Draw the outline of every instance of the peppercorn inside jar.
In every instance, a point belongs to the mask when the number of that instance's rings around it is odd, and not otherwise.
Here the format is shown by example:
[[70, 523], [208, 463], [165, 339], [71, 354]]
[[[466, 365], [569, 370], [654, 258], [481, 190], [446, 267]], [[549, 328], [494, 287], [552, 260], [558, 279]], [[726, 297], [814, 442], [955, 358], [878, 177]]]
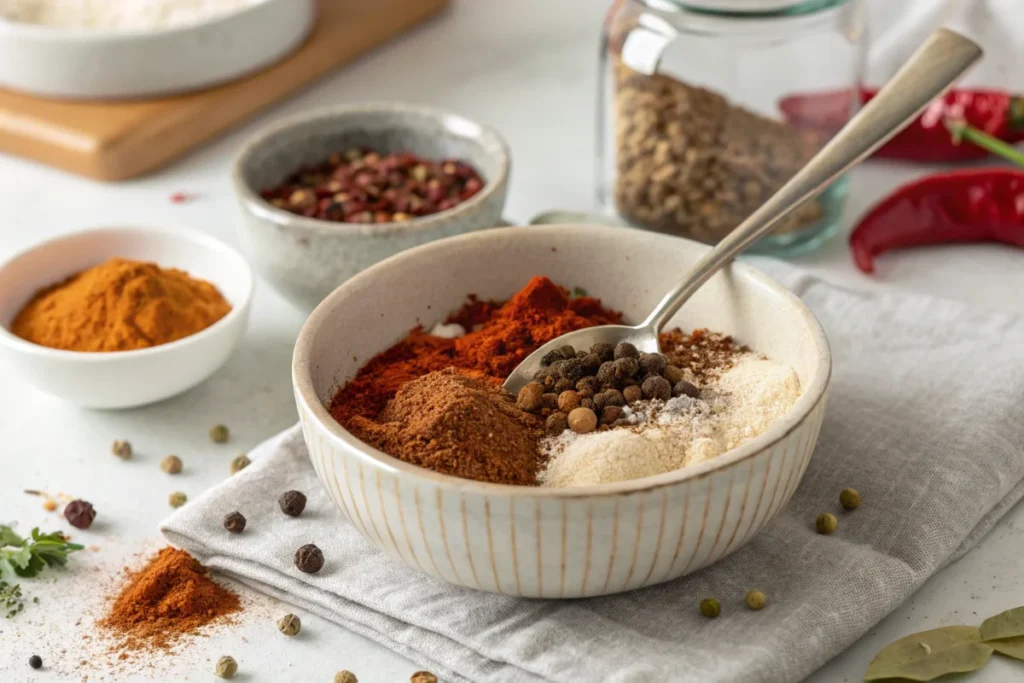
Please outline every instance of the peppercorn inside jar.
[[[638, 227], [674, 234], [712, 244], [717, 243], [786, 183], [855, 111], [864, 49], [860, 0], [696, 0], [616, 0], [606, 19], [601, 50], [602, 77], [598, 107], [598, 198], [604, 208]], [[838, 179], [822, 194], [804, 203], [754, 246], [761, 252], [788, 254], [810, 250], [825, 242], [837, 232], [846, 195], [846, 178]], [[849, 91], [849, 106], [837, 109], [844, 116], [830, 133], [783, 117], [778, 103], [796, 91]]]

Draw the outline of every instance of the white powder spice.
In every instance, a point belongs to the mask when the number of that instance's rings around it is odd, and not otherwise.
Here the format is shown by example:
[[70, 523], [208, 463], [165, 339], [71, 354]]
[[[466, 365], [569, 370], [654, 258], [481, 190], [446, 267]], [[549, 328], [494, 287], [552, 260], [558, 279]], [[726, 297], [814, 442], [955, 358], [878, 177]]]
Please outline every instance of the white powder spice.
[[260, 3], [265, 0], [0, 0], [0, 18], [10, 21], [64, 28], [140, 30], [163, 28], [195, 23], [248, 6]]
[[733, 408], [722, 413], [719, 428], [726, 449], [731, 449], [763, 432], [787, 413], [801, 394], [800, 382], [795, 372], [788, 366], [749, 354], [743, 357], [715, 383], [716, 389], [729, 395], [733, 400]]
[[680, 396], [665, 402], [654, 401], [635, 404], [629, 414], [629, 426], [581, 435], [568, 431], [542, 441], [541, 448], [550, 460], [539, 478], [542, 485], [556, 487], [582, 486], [621, 481], [656, 475], [708, 460], [736, 447], [761, 433], [786, 413], [800, 395], [800, 383], [794, 371], [787, 366], [749, 354], [743, 354], [731, 369], [711, 381], [698, 400]]

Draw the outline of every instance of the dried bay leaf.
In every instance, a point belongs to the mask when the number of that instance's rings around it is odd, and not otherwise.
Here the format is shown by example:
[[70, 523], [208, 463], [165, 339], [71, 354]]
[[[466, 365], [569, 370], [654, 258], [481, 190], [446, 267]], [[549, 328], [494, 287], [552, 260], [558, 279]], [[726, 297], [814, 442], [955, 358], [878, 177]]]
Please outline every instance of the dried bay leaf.
[[982, 640], [986, 641], [1010, 638], [1016, 638], [1024, 636], [1024, 607], [1018, 607], [1003, 612], [987, 619], [983, 622], [980, 628]]
[[992, 645], [981, 642], [980, 628], [968, 626], [950, 626], [910, 635], [894, 642], [879, 651], [870, 664], [864, 678], [865, 682], [892, 679], [903, 679], [911, 681], [930, 681], [947, 674], [972, 672], [979, 669], [987, 663], [994, 649]]
[[999, 640], [988, 643], [995, 651], [1003, 655], [1024, 661], [1024, 637], [1014, 638]]

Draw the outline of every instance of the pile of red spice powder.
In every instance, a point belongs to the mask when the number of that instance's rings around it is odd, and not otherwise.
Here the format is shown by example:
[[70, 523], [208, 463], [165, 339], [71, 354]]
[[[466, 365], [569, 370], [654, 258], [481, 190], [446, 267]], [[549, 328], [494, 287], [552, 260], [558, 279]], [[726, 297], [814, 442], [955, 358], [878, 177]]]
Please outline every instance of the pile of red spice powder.
[[204, 627], [214, 623], [228, 621], [231, 615], [241, 610], [239, 595], [214, 582], [206, 568], [184, 550], [167, 547], [152, 556], [141, 569], [126, 572], [126, 580], [112, 604], [109, 613], [97, 623], [116, 639], [115, 649], [122, 659], [130, 657], [128, 653], [170, 649], [181, 637], [196, 634]]
[[401, 387], [411, 381], [428, 373], [452, 367], [468, 374], [499, 385], [523, 359], [541, 345], [570, 331], [598, 325], [622, 323], [621, 314], [602, 307], [600, 300], [586, 296], [570, 297], [568, 292], [544, 276], [536, 276], [507, 302], [482, 301], [470, 294], [468, 303], [445, 322], [461, 324], [469, 333], [459, 338], [447, 339], [429, 335], [422, 327], [414, 328], [406, 338], [373, 358], [333, 398], [329, 411], [337, 421], [358, 436], [368, 420], [376, 418]]

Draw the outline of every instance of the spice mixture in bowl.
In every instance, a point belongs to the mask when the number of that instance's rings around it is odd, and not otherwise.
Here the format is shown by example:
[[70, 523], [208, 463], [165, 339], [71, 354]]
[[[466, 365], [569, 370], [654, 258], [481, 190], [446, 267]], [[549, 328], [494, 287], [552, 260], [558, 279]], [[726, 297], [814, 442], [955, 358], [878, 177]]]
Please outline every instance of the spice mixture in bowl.
[[301, 308], [311, 309], [340, 283], [387, 256], [428, 241], [499, 225], [505, 198], [510, 164], [507, 145], [496, 131], [458, 116], [426, 108], [397, 104], [366, 104], [325, 110], [288, 119], [260, 132], [246, 145], [235, 164], [234, 183], [244, 216], [242, 239], [255, 266], [277, 290]]
[[[501, 394], [500, 382], [532, 349], [572, 328], [642, 318], [705, 248], [693, 242], [649, 233], [602, 228], [563, 226], [495, 230], [420, 247], [373, 267], [336, 290], [311, 316], [297, 342], [293, 373], [299, 410], [314, 466], [338, 506], [370, 541], [412, 566], [454, 583], [492, 591], [542, 597], [576, 597], [617, 592], [665, 581], [713, 562], [743, 545], [779, 511], [798, 485], [820, 428], [830, 367], [828, 346], [816, 321], [796, 298], [756, 271], [737, 265], [712, 278], [662, 334], [661, 354], [640, 354], [630, 348], [560, 349], [518, 398]], [[447, 265], [443, 274], [435, 266], [441, 257]]]

